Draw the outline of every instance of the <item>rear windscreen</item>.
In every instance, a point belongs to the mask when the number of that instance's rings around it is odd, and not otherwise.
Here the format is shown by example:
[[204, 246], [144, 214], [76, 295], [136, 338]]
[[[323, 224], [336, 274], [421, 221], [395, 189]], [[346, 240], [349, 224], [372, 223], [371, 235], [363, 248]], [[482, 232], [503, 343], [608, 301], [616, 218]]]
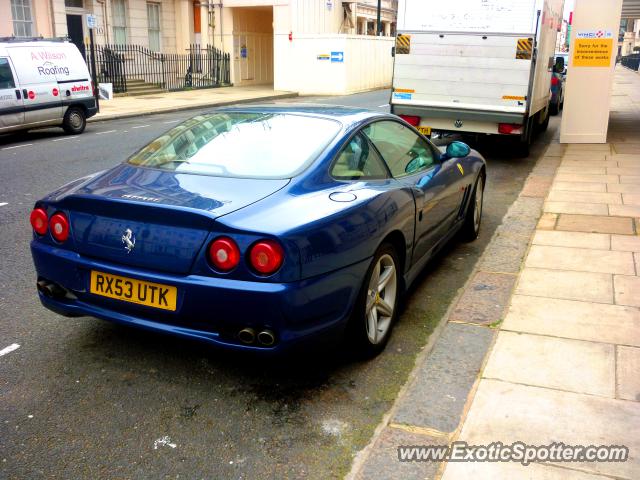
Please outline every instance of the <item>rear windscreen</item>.
[[152, 142], [128, 159], [129, 164], [156, 168], [172, 171], [228, 177], [273, 178], [288, 178], [296, 175], [312, 162], [338, 133], [341, 127], [339, 122], [327, 119], [301, 115], [276, 113], [234, 112], [218, 112], [195, 117], [177, 126]]

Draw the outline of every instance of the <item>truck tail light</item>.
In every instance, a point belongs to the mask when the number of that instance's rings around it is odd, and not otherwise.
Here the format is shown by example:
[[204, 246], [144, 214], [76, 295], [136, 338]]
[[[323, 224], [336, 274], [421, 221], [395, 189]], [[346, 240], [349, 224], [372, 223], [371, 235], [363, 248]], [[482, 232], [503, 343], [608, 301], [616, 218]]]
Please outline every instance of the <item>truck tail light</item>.
[[231, 270], [237, 266], [240, 260], [240, 252], [239, 248], [234, 240], [228, 237], [218, 237], [210, 244], [208, 253], [210, 262], [214, 265], [215, 268], [221, 271], [226, 272]]
[[522, 133], [522, 125], [518, 124], [500, 123], [498, 125], [498, 132], [501, 134], [518, 134], [518, 135]]
[[284, 253], [282, 248], [279, 243], [273, 240], [261, 240], [251, 247], [249, 255], [252, 268], [257, 272], [264, 275], [269, 275], [275, 273], [282, 265], [284, 258]]
[[400, 119], [401, 118], [411, 125], [415, 127], [419, 126], [420, 122], [420, 118], [419, 116], [407, 115], [399, 115]]
[[64, 242], [68, 239], [69, 235], [69, 222], [65, 214], [61, 212], [58, 212], [51, 216], [49, 222], [49, 226], [51, 233], [55, 240], [59, 242]]
[[30, 215], [30, 222], [34, 231], [38, 234], [42, 235], [46, 234], [48, 227], [48, 219], [47, 214], [45, 210], [41, 208], [35, 208]]

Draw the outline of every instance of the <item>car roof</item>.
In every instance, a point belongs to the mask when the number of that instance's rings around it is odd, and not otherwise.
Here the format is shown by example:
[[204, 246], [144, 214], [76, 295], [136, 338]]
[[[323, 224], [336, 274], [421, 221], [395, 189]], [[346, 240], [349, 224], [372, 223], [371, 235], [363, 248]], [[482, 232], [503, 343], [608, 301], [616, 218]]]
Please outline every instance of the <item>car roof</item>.
[[366, 108], [347, 106], [323, 104], [301, 103], [277, 103], [268, 104], [241, 105], [230, 107], [223, 107], [213, 110], [216, 112], [235, 112], [268, 113], [311, 115], [324, 118], [336, 120], [346, 125], [358, 123], [370, 118], [393, 118], [393, 116], [387, 113], [365, 109]]

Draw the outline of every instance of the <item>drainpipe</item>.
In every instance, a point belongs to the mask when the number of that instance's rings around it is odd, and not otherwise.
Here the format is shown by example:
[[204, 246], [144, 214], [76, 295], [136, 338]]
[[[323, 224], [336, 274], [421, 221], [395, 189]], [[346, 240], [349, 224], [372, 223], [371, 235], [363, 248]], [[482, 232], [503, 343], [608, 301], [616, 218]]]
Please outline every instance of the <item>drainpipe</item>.
[[224, 48], [223, 27], [223, 10], [222, 12], [223, 7], [223, 3], [221, 2], [217, 5], [219, 6], [220, 26], [220, 32], [221, 46], [220, 50], [224, 52]]
[[109, 44], [109, 27], [107, 14], [107, 10], [105, 0], [96, 0], [96, 2], [100, 4], [102, 12], [104, 28], [105, 44]]
[[192, 4], [193, 12], [193, 23], [194, 41], [193, 43], [197, 44], [201, 44], [201, 18], [202, 14], [201, 7], [202, 4], [197, 0], [193, 0]]
[[[53, 4], [53, 2], [48, 2], [49, 6], [49, 11], [51, 30], [51, 37], [54, 38], [60, 37], [60, 35], [58, 35], [58, 31], [55, 18], [55, 14]], [[66, 36], [67, 38], [68, 36], [68, 31]]]

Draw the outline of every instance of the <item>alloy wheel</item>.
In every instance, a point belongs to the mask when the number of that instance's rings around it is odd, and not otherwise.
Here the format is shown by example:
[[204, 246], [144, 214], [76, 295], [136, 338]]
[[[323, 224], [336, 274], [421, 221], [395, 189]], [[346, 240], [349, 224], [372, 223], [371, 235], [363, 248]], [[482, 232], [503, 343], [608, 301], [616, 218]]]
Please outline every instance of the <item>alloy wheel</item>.
[[375, 345], [383, 342], [389, 332], [396, 304], [396, 299], [398, 290], [397, 271], [393, 257], [388, 254], [384, 254], [378, 260], [372, 272], [368, 288], [365, 311], [366, 329], [368, 338], [371, 344]]
[[475, 192], [474, 207], [473, 218], [475, 231], [478, 231], [480, 227], [483, 203], [483, 179], [481, 175], [478, 179]]

